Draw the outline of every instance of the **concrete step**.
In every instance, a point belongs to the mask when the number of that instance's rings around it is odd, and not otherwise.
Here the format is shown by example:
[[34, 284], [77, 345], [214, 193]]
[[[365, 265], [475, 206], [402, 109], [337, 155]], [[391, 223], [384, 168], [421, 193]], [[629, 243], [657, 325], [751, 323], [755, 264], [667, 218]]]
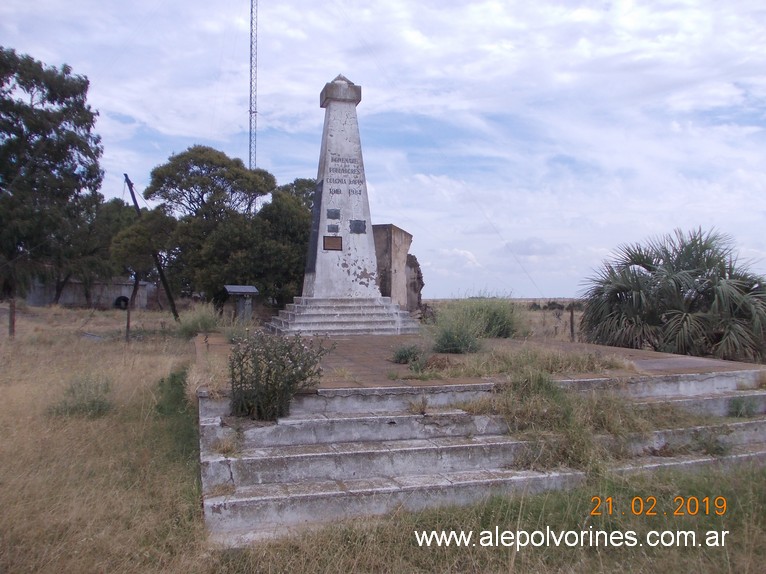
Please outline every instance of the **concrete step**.
[[300, 313], [281, 310], [276, 318], [281, 320], [290, 322], [299, 321], [302, 323], [317, 323], [334, 321], [339, 322], [351, 322], [369, 320], [369, 321], [394, 322], [404, 320], [402, 319], [410, 320], [409, 315], [392, 314], [384, 309], [375, 309], [368, 312], [361, 312], [357, 309], [345, 308], [344, 309], [322, 312], [313, 309]]
[[417, 334], [419, 327], [388, 318], [377, 320], [370, 320], [363, 318], [347, 318], [343, 320], [326, 319], [305, 321], [301, 320], [291, 321], [284, 320], [277, 317], [273, 319], [271, 323], [265, 325], [269, 332], [287, 334], [300, 333], [304, 335], [320, 335], [325, 334], [346, 336], [355, 335], [382, 334], [394, 335], [405, 334]]
[[237, 441], [247, 445], [276, 446], [322, 444], [349, 441], [363, 441], [407, 439], [415, 437], [430, 438], [453, 436], [475, 436], [491, 434], [504, 434], [508, 427], [500, 415], [473, 416], [459, 409], [444, 409], [440, 411], [431, 408], [426, 415], [398, 412], [384, 413], [334, 413], [329, 415], [293, 414], [272, 424], [267, 424], [244, 420], [239, 423], [239, 429], [226, 426], [222, 415], [200, 418], [200, 439], [203, 450], [213, 449], [223, 441]]
[[252, 445], [284, 446], [294, 444], [315, 444], [369, 441], [389, 441], [418, 437], [426, 439], [459, 436], [477, 436], [507, 433], [507, 426], [501, 416], [473, 416], [461, 410], [448, 408], [440, 411], [432, 410], [425, 415], [399, 412], [383, 413], [337, 413], [329, 415], [293, 415], [279, 420], [274, 426], [256, 426], [242, 430], [242, 443]]
[[556, 381], [560, 386], [579, 392], [611, 390], [627, 397], [636, 399], [698, 397], [747, 390], [755, 390], [761, 388], [763, 377], [763, 371], [754, 369], [703, 373], [675, 374], [651, 376], [639, 376], [622, 379], [606, 378], [568, 379]]
[[419, 323], [413, 319], [408, 312], [402, 310], [387, 297], [368, 299], [331, 299], [297, 298], [268, 323], [266, 327], [270, 332], [287, 334], [298, 333], [306, 335], [319, 335], [323, 334], [336, 335], [371, 334], [379, 335], [416, 334], [419, 329]]
[[291, 407], [291, 414], [372, 413], [411, 412], [424, 406], [428, 408], [443, 408], [489, 396], [495, 385], [491, 382], [484, 383], [444, 385], [400, 386], [365, 388], [318, 389], [316, 393], [299, 395], [294, 398]]
[[204, 483], [212, 488], [228, 483], [240, 486], [271, 483], [297, 483], [309, 480], [342, 480], [383, 476], [405, 476], [422, 473], [424, 468], [432, 472], [446, 473], [481, 468], [510, 466], [527, 443], [506, 435], [485, 435], [477, 437], [442, 437], [430, 439], [403, 439], [392, 441], [345, 442], [245, 449], [233, 457], [213, 456], [202, 457], [201, 468]]
[[296, 307], [300, 306], [307, 307], [332, 307], [345, 306], [354, 307], [389, 306], [393, 305], [390, 297], [368, 298], [317, 298], [295, 297], [293, 304]]
[[[491, 395], [494, 386], [492, 382], [467, 385], [426, 385], [419, 387], [395, 387], [368, 389], [320, 389], [314, 393], [297, 396], [293, 401], [290, 416], [273, 423], [243, 422], [245, 440], [275, 446], [291, 444], [370, 440], [393, 440], [403, 438], [490, 434], [502, 434], [506, 429], [501, 416], [472, 417], [454, 406]], [[730, 391], [691, 397], [663, 397], [650, 396], [637, 400], [638, 405], [665, 404], [694, 414], [718, 417], [748, 417], [766, 414], [766, 389]], [[235, 433], [234, 429], [225, 426], [223, 420], [230, 412], [229, 397], [210, 398], [204, 390], [200, 390], [200, 435], [203, 446], [210, 448], [217, 442], [231, 438]], [[423, 416], [419, 411], [424, 405], [427, 415]]]
[[332, 337], [362, 335], [414, 335], [418, 333], [418, 328], [414, 327], [381, 327], [374, 325], [359, 326], [351, 328], [335, 325], [318, 325], [310, 327], [291, 326], [287, 327], [276, 327], [273, 325], [265, 325], [265, 328], [271, 333], [287, 335], [299, 334], [305, 336], [327, 336]]
[[766, 388], [756, 390], [746, 390], [694, 397], [658, 397], [642, 400], [637, 404], [648, 405], [663, 404], [687, 412], [700, 415], [708, 415], [716, 417], [752, 417], [766, 414]]
[[[318, 480], [295, 483], [264, 484], [239, 488], [231, 494], [205, 497], [204, 506], [205, 521], [213, 541], [229, 546], [239, 546], [250, 542], [289, 534], [297, 529], [344, 519], [384, 515], [401, 509], [412, 511], [447, 505], [464, 505], [481, 502], [491, 496], [518, 493], [531, 494], [548, 490], [570, 489], [585, 482], [584, 472], [569, 470], [542, 472], [495, 468], [446, 473], [427, 473], [414, 475], [371, 478], [353, 478], [342, 480]], [[749, 463], [766, 464], [766, 444], [760, 443], [738, 448], [730, 454], [719, 457], [688, 455], [672, 457], [646, 457], [613, 466], [612, 471], [621, 474], [640, 473], [662, 469], [681, 469], [686, 471], [701, 468]]]
[[[257, 446], [248, 441], [234, 457], [210, 454], [201, 456], [201, 471], [203, 482], [208, 491], [229, 483], [239, 487], [257, 484], [301, 482], [308, 480], [340, 480], [386, 476], [405, 476], [422, 473], [423, 468], [433, 473], [450, 473], [467, 470], [517, 467], [529, 458], [529, 454], [540, 450], [542, 444], [538, 439], [525, 440], [507, 435], [441, 437], [421, 439], [382, 440], [278, 446]], [[671, 453], [683, 451], [725, 450], [733, 446], [766, 441], [766, 420], [758, 419], [729, 424], [661, 430], [645, 435], [635, 435], [620, 443], [611, 437], [599, 437], [603, 443], [618, 447], [622, 456], [638, 456], [648, 453]]]

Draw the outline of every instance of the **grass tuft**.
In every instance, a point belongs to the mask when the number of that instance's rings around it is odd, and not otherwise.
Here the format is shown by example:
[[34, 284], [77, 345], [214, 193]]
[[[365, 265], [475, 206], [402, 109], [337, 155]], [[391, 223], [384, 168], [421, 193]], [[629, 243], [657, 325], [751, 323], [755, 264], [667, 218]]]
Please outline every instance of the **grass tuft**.
[[409, 364], [421, 358], [424, 354], [422, 349], [417, 345], [405, 345], [395, 349], [393, 354], [392, 361], [398, 364]]
[[111, 390], [111, 381], [105, 378], [89, 375], [72, 380], [64, 393], [64, 397], [48, 409], [49, 414], [56, 416], [81, 416], [92, 419], [104, 416], [112, 410], [113, 405], [109, 397]]
[[433, 329], [434, 351], [438, 353], [454, 353], [459, 354], [474, 353], [480, 350], [482, 338], [509, 338], [518, 333], [522, 328], [520, 317], [515, 305], [507, 299], [497, 298], [473, 298], [450, 302], [439, 309]]
[[749, 418], [758, 414], [757, 403], [752, 397], [734, 397], [729, 404], [729, 416], [737, 418]]
[[178, 332], [180, 336], [186, 339], [190, 339], [201, 333], [208, 333], [218, 329], [221, 316], [212, 303], [198, 303], [180, 315], [180, 321], [177, 326]]

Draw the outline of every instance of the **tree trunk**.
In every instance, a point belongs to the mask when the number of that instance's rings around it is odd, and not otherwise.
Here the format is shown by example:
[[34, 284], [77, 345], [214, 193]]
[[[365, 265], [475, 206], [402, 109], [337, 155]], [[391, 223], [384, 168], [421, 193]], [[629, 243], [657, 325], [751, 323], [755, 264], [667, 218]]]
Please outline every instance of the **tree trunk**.
[[130, 298], [129, 305], [129, 309], [135, 309], [135, 304], [140, 284], [139, 278], [137, 272], [134, 276], [134, 282], [133, 287]]
[[69, 282], [71, 277], [71, 273], [65, 276], [62, 280], [56, 280], [55, 289], [55, 293], [53, 303], [54, 305], [58, 305], [63, 291]]
[[12, 285], [10, 290], [9, 305], [9, 322], [8, 329], [9, 339], [15, 339], [16, 309], [16, 303], [15, 299], [16, 293], [15, 285]]

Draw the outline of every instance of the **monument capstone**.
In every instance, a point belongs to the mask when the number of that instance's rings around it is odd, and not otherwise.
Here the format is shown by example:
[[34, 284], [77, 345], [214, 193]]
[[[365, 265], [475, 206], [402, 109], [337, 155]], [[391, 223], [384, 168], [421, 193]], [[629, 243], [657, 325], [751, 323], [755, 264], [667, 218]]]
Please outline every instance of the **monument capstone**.
[[390, 297], [382, 297], [379, 286], [375, 245], [356, 109], [361, 99], [361, 88], [340, 74], [331, 82], [326, 84], [320, 95], [320, 107], [326, 109], [312, 216], [312, 224], [302, 294], [267, 325], [273, 331], [283, 333], [324, 334], [393, 334], [418, 332], [418, 323], [391, 301]]

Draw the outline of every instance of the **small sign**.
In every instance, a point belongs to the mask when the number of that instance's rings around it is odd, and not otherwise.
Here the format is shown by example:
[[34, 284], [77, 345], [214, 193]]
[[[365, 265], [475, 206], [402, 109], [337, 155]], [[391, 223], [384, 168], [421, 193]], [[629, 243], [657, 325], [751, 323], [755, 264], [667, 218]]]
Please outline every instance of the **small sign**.
[[326, 251], [342, 251], [342, 236], [323, 236], [323, 249]]
[[341, 216], [340, 215], [340, 209], [327, 209], [326, 213], [327, 215], [327, 219], [332, 220], [339, 220]]
[[339, 233], [340, 230], [339, 225], [335, 224], [331, 224], [327, 225], [327, 232], [330, 233]]

